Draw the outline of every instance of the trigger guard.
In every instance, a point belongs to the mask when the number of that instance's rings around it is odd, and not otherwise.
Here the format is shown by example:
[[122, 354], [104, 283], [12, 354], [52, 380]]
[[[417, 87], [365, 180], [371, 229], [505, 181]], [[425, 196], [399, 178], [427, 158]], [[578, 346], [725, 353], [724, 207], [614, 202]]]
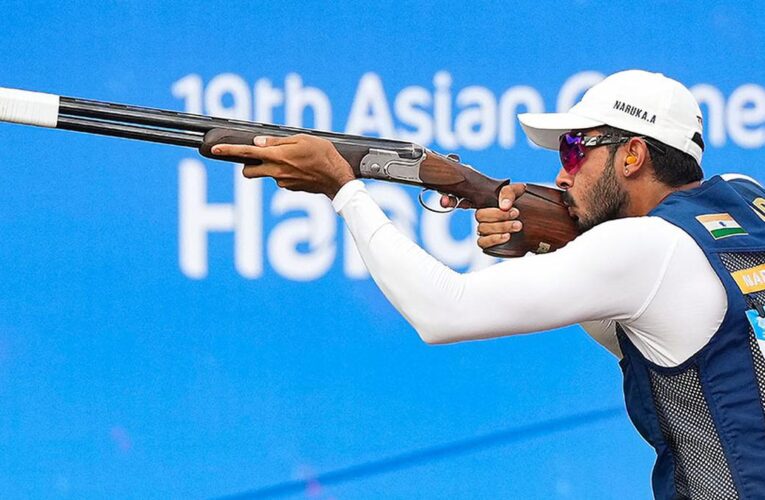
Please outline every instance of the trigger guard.
[[419, 192], [418, 196], [418, 200], [421, 206], [425, 209], [433, 213], [445, 214], [453, 212], [464, 199], [465, 198], [459, 198], [453, 195], [445, 194], [448, 198], [456, 200], [455, 206], [441, 210], [435, 209], [428, 206], [424, 201], [423, 196], [425, 192], [429, 191], [429, 189], [425, 188]]

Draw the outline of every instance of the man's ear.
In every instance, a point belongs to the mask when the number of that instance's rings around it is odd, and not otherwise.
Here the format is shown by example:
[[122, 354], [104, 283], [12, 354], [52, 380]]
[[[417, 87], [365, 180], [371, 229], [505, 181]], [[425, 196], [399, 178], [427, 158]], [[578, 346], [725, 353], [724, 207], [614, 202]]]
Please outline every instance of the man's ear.
[[649, 153], [647, 145], [643, 139], [637, 137], [633, 137], [625, 144], [625, 152], [623, 170], [625, 177], [629, 177], [637, 173], [649, 159]]

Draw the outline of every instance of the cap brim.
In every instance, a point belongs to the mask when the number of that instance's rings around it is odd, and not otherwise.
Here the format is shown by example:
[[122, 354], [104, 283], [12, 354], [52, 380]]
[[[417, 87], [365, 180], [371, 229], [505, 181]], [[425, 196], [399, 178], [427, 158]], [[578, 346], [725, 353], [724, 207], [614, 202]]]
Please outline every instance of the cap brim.
[[572, 130], [585, 129], [603, 126], [603, 122], [569, 113], [522, 113], [517, 116], [524, 131], [531, 141], [542, 148], [557, 150], [559, 146], [559, 136]]

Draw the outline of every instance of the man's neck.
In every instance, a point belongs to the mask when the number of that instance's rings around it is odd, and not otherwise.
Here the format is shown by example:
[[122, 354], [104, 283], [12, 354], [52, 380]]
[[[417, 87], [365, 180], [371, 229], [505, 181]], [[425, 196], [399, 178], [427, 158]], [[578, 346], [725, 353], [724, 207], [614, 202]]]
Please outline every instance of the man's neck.
[[700, 181], [693, 182], [680, 186], [672, 187], [657, 181], [651, 180], [648, 185], [643, 186], [631, 193], [628, 211], [628, 216], [642, 216], [646, 215], [663, 201], [667, 197], [674, 192], [692, 189], [700, 186]]

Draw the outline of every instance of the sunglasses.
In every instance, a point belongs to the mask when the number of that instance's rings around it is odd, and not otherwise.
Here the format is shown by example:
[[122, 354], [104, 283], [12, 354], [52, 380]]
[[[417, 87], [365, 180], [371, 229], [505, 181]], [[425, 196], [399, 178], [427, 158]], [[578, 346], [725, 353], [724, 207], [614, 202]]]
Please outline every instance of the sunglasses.
[[559, 152], [562, 166], [568, 174], [576, 174], [580, 169], [586, 153], [586, 148], [593, 148], [601, 146], [626, 143], [630, 140], [631, 136], [617, 135], [586, 136], [579, 133], [565, 133], [560, 136], [559, 143]]

